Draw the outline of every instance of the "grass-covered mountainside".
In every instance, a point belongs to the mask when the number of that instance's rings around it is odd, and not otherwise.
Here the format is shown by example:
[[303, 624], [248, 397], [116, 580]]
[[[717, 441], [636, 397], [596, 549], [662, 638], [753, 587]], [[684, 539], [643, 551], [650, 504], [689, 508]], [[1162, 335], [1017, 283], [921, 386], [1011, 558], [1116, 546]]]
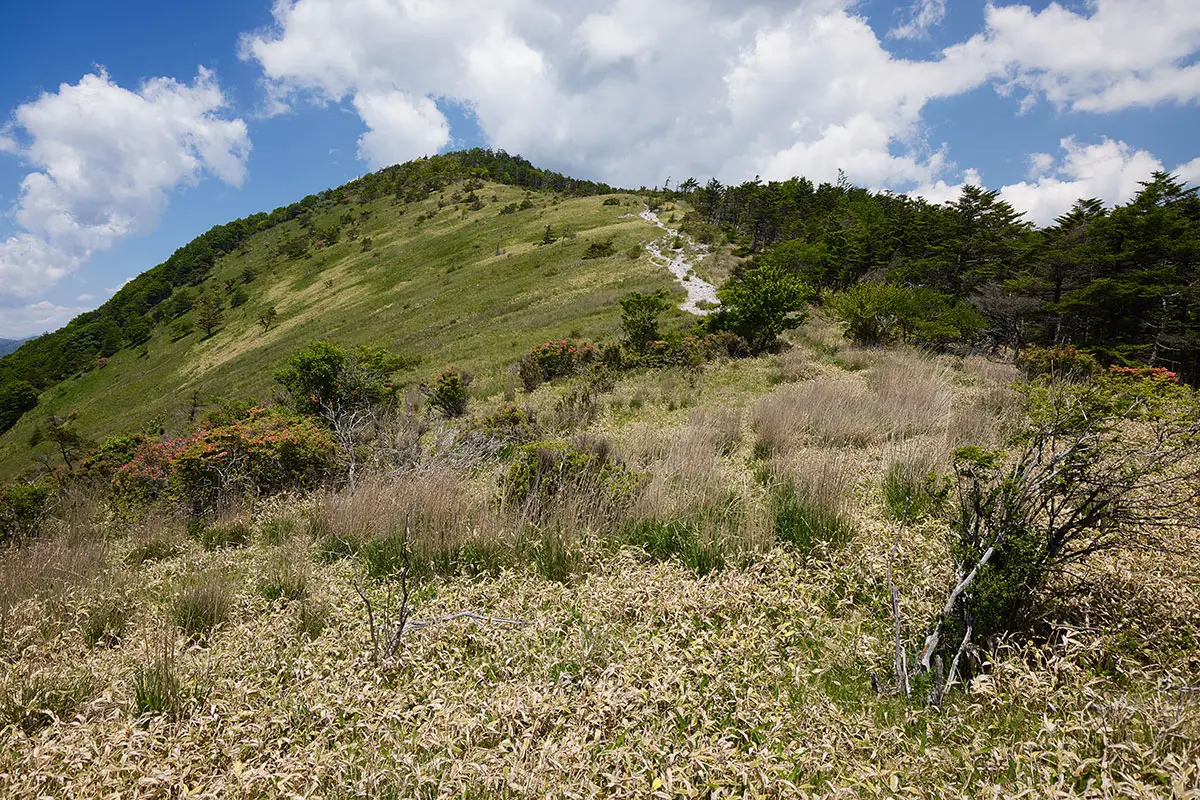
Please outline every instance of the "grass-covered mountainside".
[[[194, 421], [194, 402], [206, 406], [218, 399], [268, 399], [272, 389], [271, 376], [293, 350], [311, 339], [329, 338], [344, 344], [378, 344], [404, 355], [410, 364], [396, 379], [416, 384], [451, 364], [481, 374], [475, 391], [498, 390], [504, 368], [532, 346], [553, 337], [611, 338], [617, 333], [620, 295], [673, 285], [672, 277], [637, 248], [660, 234], [638, 216], [643, 203], [632, 195], [606, 194], [610, 205], [597, 196], [609, 188], [542, 172], [513, 157], [470, 152], [426, 160], [383, 171], [290, 206], [214, 229], [123, 288], [111, 301], [58, 332], [31, 341], [0, 362], [0, 387], [26, 381], [42, 393], [38, 404], [0, 437], [0, 476], [11, 477], [32, 462], [30, 433], [49, 417], [75, 413], [78, 430], [89, 439], [161, 426], [178, 432]], [[209, 332], [202, 327], [205, 299], [220, 304], [219, 320]], [[266, 329], [260, 320], [270, 308], [276, 315]]]
[[201, 237], [97, 312], [2, 359], [5, 470], [22, 476], [0, 486], [0, 797], [1194, 797], [1200, 779], [1200, 395], [1193, 386], [1198, 337], [1190, 296], [1196, 193], [1157, 175], [1133, 204], [1108, 211], [1088, 203], [1045, 232], [1022, 226], [994, 195], [973, 189], [945, 208], [843, 186], [795, 182], [628, 193], [555, 176], [503, 155], [476, 152], [414, 162]]

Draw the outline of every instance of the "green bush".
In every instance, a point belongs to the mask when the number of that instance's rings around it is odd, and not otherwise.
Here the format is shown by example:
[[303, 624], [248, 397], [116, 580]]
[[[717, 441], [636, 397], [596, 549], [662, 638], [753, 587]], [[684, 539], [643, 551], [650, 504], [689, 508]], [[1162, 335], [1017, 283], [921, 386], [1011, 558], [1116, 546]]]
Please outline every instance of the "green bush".
[[385, 405], [395, 400], [396, 389], [390, 378], [399, 369], [412, 363], [381, 348], [362, 347], [347, 349], [326, 341], [313, 341], [293, 354], [284, 367], [275, 373], [275, 379], [285, 391], [289, 404], [295, 411], [331, 420], [351, 411]]
[[923, 346], [942, 347], [955, 342], [970, 341], [986, 328], [986, 321], [968, 305], [929, 288], [901, 286], [876, 282], [863, 282], [831, 297], [828, 303], [844, 326], [846, 337], [865, 345], [880, 345], [901, 341]]
[[167, 534], [158, 534], [149, 536], [135, 544], [128, 553], [125, 559], [126, 563], [132, 566], [139, 566], [145, 563], [169, 559], [179, 554], [183, 549], [174, 536]]
[[96, 683], [89, 675], [67, 676], [38, 674], [20, 678], [12, 677], [0, 699], [0, 722], [17, 727], [29, 735], [59, 720], [69, 721], [83, 704], [95, 694]]
[[585, 260], [605, 258], [615, 255], [616, 250], [611, 240], [597, 242], [593, 242], [588, 245], [582, 257]]
[[288, 540], [295, 532], [298, 526], [297, 520], [291, 517], [277, 517], [262, 523], [259, 540], [268, 545], [278, 545]]
[[1028, 380], [1043, 378], [1075, 381], [1088, 380], [1100, 374], [1103, 370], [1097, 360], [1090, 354], [1080, 350], [1073, 346], [1068, 345], [1057, 347], [1030, 347], [1021, 352], [1018, 358], [1018, 366], [1023, 376]]
[[47, 516], [51, 502], [56, 494], [54, 486], [46, 481], [25, 484], [19, 483], [6, 485], [0, 488], [0, 542], [21, 538], [35, 534]]
[[221, 523], [201, 526], [196, 533], [196, 538], [205, 549], [210, 551], [240, 547], [249, 544], [252, 535], [250, 526], [244, 522], [234, 521], [235, 522]]
[[665, 289], [660, 289], [652, 293], [631, 293], [620, 300], [622, 311], [621, 324], [624, 344], [637, 354], [645, 354], [652, 343], [660, 340], [659, 324], [660, 316], [670, 308], [670, 293]]
[[884, 475], [881, 485], [885, 506], [890, 517], [898, 521], [910, 522], [942, 514], [946, 507], [950, 488], [948, 481], [935, 473], [927, 471], [923, 472], [901, 461], [894, 461]]
[[513, 403], [505, 403], [496, 410], [472, 422], [472, 429], [489, 438], [510, 445], [523, 445], [539, 439], [540, 430], [536, 412], [532, 409], [522, 408]]
[[149, 663], [139, 667], [132, 676], [132, 684], [134, 700], [134, 711], [136, 716], [160, 715], [173, 719], [181, 715], [189, 698], [179, 675], [174, 651], [169, 639], [164, 637], [161, 649], [156, 658]]
[[642, 519], [629, 522], [623, 525], [618, 533], [618, 539], [622, 544], [642, 548], [652, 559], [664, 561], [674, 558], [701, 576], [722, 568], [726, 565], [724, 554], [717, 543], [708, 540], [700, 534], [702, 529], [698, 521], [693, 519], [669, 520]]
[[282, 557], [276, 559], [261, 572], [257, 579], [257, 590], [260, 596], [269, 600], [278, 600], [282, 599], [294, 601], [302, 600], [308, 596], [308, 572], [302, 563], [295, 563]]
[[602, 516], [615, 515], [632, 504], [639, 494], [647, 476], [633, 471], [609, 455], [602, 444], [585, 450], [565, 441], [543, 441], [518, 448], [507, 472], [501, 480], [500, 495], [505, 504], [526, 514], [533, 519], [539, 518], [556, 503], [577, 503]]
[[746, 342], [751, 352], [757, 353], [777, 349], [782, 331], [800, 326], [807, 316], [804, 310], [816, 295], [812, 289], [790, 273], [770, 264], [763, 265], [737, 272], [718, 290], [721, 307], [707, 318], [707, 326], [711, 332], [731, 332]]
[[452, 366], [439, 374], [431, 386], [422, 386], [422, 391], [429, 399], [431, 405], [446, 417], [453, 418], [466, 414], [469, 397], [468, 389], [473, 380], [473, 376]]
[[35, 387], [26, 381], [16, 381], [0, 387], [0, 435], [12, 428], [25, 413], [38, 405], [38, 393]]
[[130, 608], [126, 600], [119, 595], [109, 595], [97, 599], [88, 608], [83, 621], [81, 632], [85, 641], [90, 647], [105, 646], [109, 647], [117, 645], [123, 640], [127, 626]]

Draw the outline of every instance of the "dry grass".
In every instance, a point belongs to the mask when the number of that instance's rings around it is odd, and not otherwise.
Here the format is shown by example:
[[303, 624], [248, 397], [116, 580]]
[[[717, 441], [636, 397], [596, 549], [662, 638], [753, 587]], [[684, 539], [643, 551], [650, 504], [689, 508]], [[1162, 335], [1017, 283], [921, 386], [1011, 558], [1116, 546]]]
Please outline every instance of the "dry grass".
[[[1155, 553], [1110, 555], [1087, 566], [1099, 580], [1069, 594], [1037, 644], [1001, 643], [940, 711], [910, 705], [872, 690], [872, 675], [887, 676], [892, 651], [887, 588], [888, 553], [898, 525], [886, 517], [878, 482], [891, 465], [943, 468], [952, 441], [996, 428], [1005, 408], [984, 379], [954, 384], [939, 361], [878, 351], [865, 371], [821, 365], [820, 376], [792, 386], [738, 390], [730, 374], [712, 370], [690, 392], [733, 400], [681, 413], [652, 400], [633, 419], [607, 417], [587, 431], [655, 476], [615, 536], [566, 509], [532, 527], [494, 505], [495, 475], [441, 467], [362, 483], [357, 493], [280, 500], [259, 510], [258, 532], [271, 520], [306, 515], [314, 536], [260, 534], [245, 548], [190, 551], [189, 557], [127, 563], [126, 550], [54, 537], [0, 556], [0, 603], [11, 621], [0, 658], [0, 797], [465, 797], [1195, 797], [1200, 781], [1200, 705], [1195, 694], [1170, 688], [1197, 685], [1200, 596], [1196, 532], [1177, 532], [1174, 546]], [[408, 523], [414, 552], [436, 568], [414, 586], [414, 614], [424, 620], [468, 609], [531, 623], [516, 628], [460, 620], [411, 631], [392, 665], [373, 663], [360, 598], [364, 560], [311, 558], [332, 541], [358, 551]], [[915, 645], [950, 581], [942, 522], [906, 525], [895, 563], [907, 643]], [[225, 616], [204, 647], [180, 644], [161, 616], [178, 590], [211, 579], [224, 587]], [[846, 539], [771, 548], [779, 508], [772, 489], [785, 483], [812, 506], [850, 522]], [[131, 600], [120, 647], [90, 649], [78, 631], [106, 597]], [[777, 443], [766, 463], [752, 458], [748, 426]], [[290, 581], [303, 598], [284, 604], [258, 595]], [[253, 574], [246, 588], [224, 576]], [[368, 584], [380, 596], [396, 584]], [[153, 642], [139, 655], [128, 642]]]

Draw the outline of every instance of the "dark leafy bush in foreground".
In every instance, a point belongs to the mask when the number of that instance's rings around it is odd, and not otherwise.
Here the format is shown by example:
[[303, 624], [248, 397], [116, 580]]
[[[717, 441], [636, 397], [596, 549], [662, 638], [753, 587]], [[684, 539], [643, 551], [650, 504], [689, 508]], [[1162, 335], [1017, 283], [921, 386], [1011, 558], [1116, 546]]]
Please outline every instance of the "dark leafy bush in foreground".
[[55, 489], [50, 483], [42, 481], [30, 484], [10, 484], [0, 488], [0, 542], [10, 539], [27, 536], [36, 532], [47, 514], [50, 503], [55, 494]]

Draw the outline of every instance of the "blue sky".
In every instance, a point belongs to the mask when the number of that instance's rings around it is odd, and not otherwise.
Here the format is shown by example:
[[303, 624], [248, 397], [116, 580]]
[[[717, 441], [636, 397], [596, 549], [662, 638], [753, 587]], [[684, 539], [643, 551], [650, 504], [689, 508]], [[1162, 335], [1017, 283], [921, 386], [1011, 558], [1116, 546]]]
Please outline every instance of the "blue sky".
[[571, 4], [532, 0], [217, 0], [199, 5], [140, 1], [106, 4], [48, 0], [6, 9], [0, 53], [0, 337], [31, 335], [60, 325], [210, 226], [287, 203], [390, 163], [464, 146], [493, 145], [573, 175], [634, 186], [690, 176], [736, 182], [753, 177], [833, 179], [840, 167], [859, 185], [913, 192], [939, 202], [954, 197], [965, 181], [994, 188], [1037, 223], [1049, 222], [1082, 195], [1121, 203], [1154, 168], [1171, 169], [1193, 183], [1200, 179], [1200, 4], [1194, 0], [1092, 0], [1055, 5], [1048, 2], [772, 0], [733, 3], [720, 0], [586, 0]]

